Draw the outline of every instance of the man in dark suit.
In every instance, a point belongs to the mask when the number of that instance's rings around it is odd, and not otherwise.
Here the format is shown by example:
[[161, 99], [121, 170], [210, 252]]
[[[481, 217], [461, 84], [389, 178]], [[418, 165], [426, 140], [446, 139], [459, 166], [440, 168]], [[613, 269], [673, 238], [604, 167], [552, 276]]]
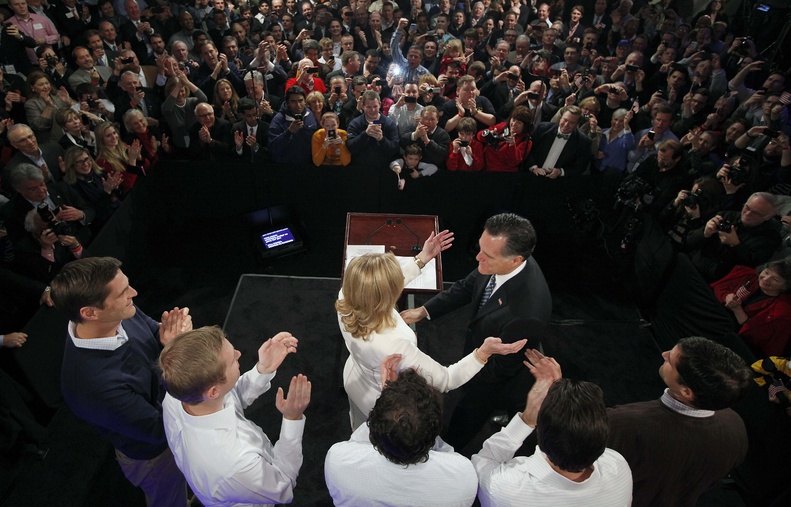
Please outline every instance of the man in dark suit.
[[231, 124], [226, 120], [215, 118], [212, 106], [206, 103], [199, 103], [195, 109], [195, 115], [197, 122], [189, 128], [190, 141], [189, 150], [195, 160], [208, 160], [215, 161], [223, 157], [227, 157], [230, 152]]
[[89, 226], [95, 215], [95, 211], [84, 200], [81, 196], [68, 185], [62, 182], [46, 182], [42, 171], [33, 164], [21, 164], [11, 171], [10, 178], [10, 183], [17, 192], [3, 208], [0, 214], [5, 221], [5, 226], [12, 241], [18, 241], [25, 233], [25, 216], [33, 209], [42, 204], [46, 204], [56, 220], [67, 223], [73, 229], [73, 234], [68, 234], [76, 237], [81, 245], [86, 245], [90, 242], [91, 236]]
[[232, 125], [232, 138], [234, 142], [233, 150], [237, 156], [250, 161], [260, 160], [266, 156], [266, 149], [268, 138], [269, 123], [263, 120], [258, 117], [258, 109], [255, 102], [247, 97], [240, 99], [237, 110], [243, 116], [243, 120]]
[[62, 155], [63, 151], [56, 143], [48, 143], [39, 145], [34, 133], [26, 124], [16, 124], [9, 128], [7, 136], [10, 143], [18, 152], [9, 160], [3, 171], [3, 190], [12, 190], [10, 186], [10, 175], [12, 170], [22, 163], [33, 164], [41, 169], [46, 180], [62, 180], [63, 176], [59, 168], [58, 157]]
[[161, 101], [154, 91], [148, 88], [144, 88], [140, 85], [140, 81], [138, 75], [131, 71], [126, 71], [121, 76], [119, 80], [119, 85], [122, 90], [114, 101], [115, 110], [114, 117], [121, 122], [122, 129], [126, 134], [126, 130], [123, 124], [123, 115], [129, 110], [133, 108], [141, 110], [146, 118], [150, 126], [157, 126], [161, 117]]
[[570, 106], [562, 115], [559, 123], [541, 123], [536, 126], [532, 134], [533, 146], [526, 163], [528, 168], [534, 175], [554, 179], [564, 176], [579, 176], [586, 170], [591, 158], [590, 145], [590, 140], [576, 128], [582, 117], [582, 110], [576, 106]]
[[60, 34], [69, 38], [74, 43], [83, 33], [86, 29], [96, 27], [96, 22], [92, 18], [86, 4], [78, 6], [76, 0], [63, 0], [51, 9], [51, 18], [57, 27]]
[[[473, 309], [466, 336], [464, 351], [469, 354], [489, 336], [499, 337], [505, 342], [514, 342], [526, 337], [530, 348], [539, 348], [543, 327], [549, 323], [552, 305], [549, 290], [541, 270], [532, 255], [536, 240], [535, 231], [528, 220], [514, 214], [505, 213], [488, 218], [479, 242], [480, 252], [477, 256], [478, 268], [446, 290], [431, 299], [422, 307], [405, 311], [400, 314], [409, 325], [424, 318], [434, 319], [472, 303]], [[524, 407], [524, 393], [532, 380], [530, 374], [522, 364], [524, 358], [521, 352], [510, 355], [491, 357], [481, 371], [469, 382], [463, 386], [464, 393], [454, 412], [444, 440], [460, 451], [474, 437], [496, 409], [506, 409], [511, 416]]]
[[438, 112], [436, 107], [432, 106], [428, 106], [421, 110], [419, 123], [414, 131], [405, 133], [400, 139], [400, 146], [404, 149], [413, 144], [417, 144], [422, 150], [422, 162], [436, 165], [440, 169], [444, 169], [449, 152], [451, 142], [449, 134], [440, 127], [437, 126], [438, 122]]
[[524, 83], [520, 84], [521, 70], [519, 66], [514, 65], [509, 67], [507, 71], [503, 71], [491, 80], [481, 87], [480, 93], [490, 100], [495, 110], [500, 111], [509, 101], [513, 101], [524, 89]]
[[135, 0], [127, 0], [125, 4], [127, 11], [128, 20], [121, 24], [119, 29], [122, 39], [131, 43], [131, 48], [141, 61], [147, 62], [150, 51], [149, 37], [155, 32], [146, 18], [141, 17], [141, 13], [140, 8]]

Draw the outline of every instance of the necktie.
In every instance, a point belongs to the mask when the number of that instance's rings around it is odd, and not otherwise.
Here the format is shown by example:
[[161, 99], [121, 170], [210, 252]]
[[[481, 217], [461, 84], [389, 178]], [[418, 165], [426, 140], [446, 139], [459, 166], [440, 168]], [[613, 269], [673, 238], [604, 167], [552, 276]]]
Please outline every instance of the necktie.
[[558, 133], [555, 138], [568, 140], [570, 136], [570, 134], [566, 134]]
[[496, 276], [492, 275], [489, 282], [486, 287], [484, 291], [483, 295], [479, 304], [478, 310], [482, 309], [491, 296], [494, 290], [495, 286], [495, 280]]
[[249, 135], [251, 136], [255, 136], [254, 128], [251, 125], [249, 128]]

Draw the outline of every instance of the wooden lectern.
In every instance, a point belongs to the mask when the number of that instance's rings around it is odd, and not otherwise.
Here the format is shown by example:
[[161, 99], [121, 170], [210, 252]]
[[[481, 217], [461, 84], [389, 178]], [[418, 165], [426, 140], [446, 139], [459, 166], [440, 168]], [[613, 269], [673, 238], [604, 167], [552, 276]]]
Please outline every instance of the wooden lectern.
[[[342, 273], [345, 273], [348, 245], [384, 245], [386, 252], [391, 252], [397, 256], [413, 257], [421, 251], [423, 244], [431, 232], [438, 233], [438, 217], [434, 215], [418, 215], [363, 213], [347, 213]], [[442, 272], [441, 255], [437, 255], [436, 260], [436, 284], [434, 289], [420, 289], [404, 288], [404, 294], [434, 294], [442, 291]]]

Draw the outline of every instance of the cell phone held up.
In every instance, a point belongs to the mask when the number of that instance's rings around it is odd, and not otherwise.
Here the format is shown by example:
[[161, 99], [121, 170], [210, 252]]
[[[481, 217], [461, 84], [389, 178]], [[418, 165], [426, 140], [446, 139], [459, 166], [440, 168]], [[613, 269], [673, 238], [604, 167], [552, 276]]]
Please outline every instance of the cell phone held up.
[[330, 139], [336, 139], [337, 137], [337, 130], [335, 129], [331, 129], [327, 131], [327, 137]]

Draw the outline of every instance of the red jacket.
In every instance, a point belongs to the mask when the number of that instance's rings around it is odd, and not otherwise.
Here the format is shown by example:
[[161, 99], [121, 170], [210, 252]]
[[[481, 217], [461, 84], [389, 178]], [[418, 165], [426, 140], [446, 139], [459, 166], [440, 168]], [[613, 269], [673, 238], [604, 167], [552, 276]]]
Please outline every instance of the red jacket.
[[[318, 91], [323, 94], [326, 94], [327, 90], [324, 82], [320, 79], [316, 78], [312, 78], [314, 85], [312, 90], [308, 87], [304, 85], [300, 84], [299, 86], [301, 86], [307, 95], [312, 91]], [[287, 90], [292, 86], [297, 84], [297, 78], [292, 76], [286, 83], [285, 90]]]
[[473, 138], [470, 144], [472, 151], [472, 166], [467, 165], [462, 156], [461, 151], [454, 153], [452, 143], [451, 146], [449, 156], [446, 162], [446, 168], [451, 171], [481, 171], [484, 167], [484, 145], [476, 139]]
[[[483, 138], [483, 131], [479, 131], [476, 138], [484, 144], [484, 155], [485, 163], [484, 170], [494, 172], [518, 172], [522, 163], [527, 157], [532, 147], [532, 141], [527, 134], [518, 135], [515, 139], [515, 144], [512, 146], [507, 143], [502, 141], [493, 146]], [[501, 133], [507, 125], [507, 122], [501, 122], [490, 129]]]
[[[742, 307], [749, 319], [740, 327], [739, 334], [759, 357], [776, 356], [785, 355], [791, 332], [791, 295], [784, 293], [774, 297], [764, 298], [751, 304]], [[724, 304], [725, 299], [728, 294], [735, 293], [746, 281], [751, 280], [757, 284], [758, 278], [756, 270], [745, 266], [736, 266], [724, 278], [711, 284], [717, 300]]]

